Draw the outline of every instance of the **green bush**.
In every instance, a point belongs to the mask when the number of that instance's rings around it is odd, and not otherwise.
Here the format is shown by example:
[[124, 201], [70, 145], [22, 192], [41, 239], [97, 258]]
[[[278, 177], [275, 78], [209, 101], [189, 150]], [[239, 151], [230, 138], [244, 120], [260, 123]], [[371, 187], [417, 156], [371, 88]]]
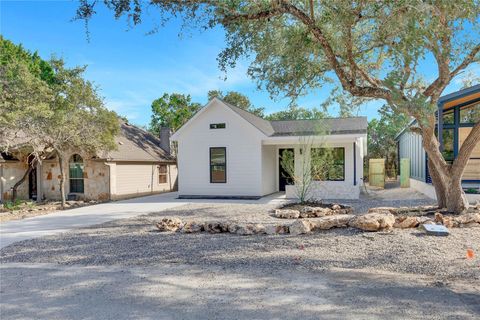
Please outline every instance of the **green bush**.
[[4, 204], [4, 208], [8, 210], [12, 211], [20, 209], [20, 207], [23, 202], [20, 200], [18, 199], [13, 202], [14, 201], [6, 201]]

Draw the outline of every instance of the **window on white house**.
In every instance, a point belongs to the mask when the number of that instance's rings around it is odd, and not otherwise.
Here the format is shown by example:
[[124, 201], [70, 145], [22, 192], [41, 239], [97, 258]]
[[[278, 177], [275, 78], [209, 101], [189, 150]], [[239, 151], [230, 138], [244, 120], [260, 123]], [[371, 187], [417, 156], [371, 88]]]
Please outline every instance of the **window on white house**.
[[210, 124], [210, 129], [222, 129], [226, 128], [226, 124], [224, 123], [212, 123], [214, 124]]
[[211, 147], [210, 150], [210, 183], [226, 183], [226, 147]]
[[158, 183], [161, 184], [167, 183], [167, 176], [168, 170], [167, 165], [159, 165], [158, 168], [159, 176]]
[[70, 158], [69, 165], [69, 170], [70, 192], [72, 193], [84, 193], [84, 165], [83, 160], [81, 156], [76, 154]]
[[341, 147], [335, 148], [311, 148], [311, 157], [319, 160], [315, 162], [312, 158], [311, 165], [317, 164], [320, 168], [312, 168], [312, 173], [317, 175], [313, 177], [314, 180], [323, 181], [345, 181], [345, 148]]

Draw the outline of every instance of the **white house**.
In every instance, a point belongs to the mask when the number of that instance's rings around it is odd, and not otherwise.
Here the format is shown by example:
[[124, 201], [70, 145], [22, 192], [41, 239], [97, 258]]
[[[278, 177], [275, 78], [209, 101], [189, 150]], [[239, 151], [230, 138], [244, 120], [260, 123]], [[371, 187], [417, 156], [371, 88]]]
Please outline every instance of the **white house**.
[[[322, 147], [335, 148], [335, 156], [334, 181], [314, 181], [313, 198], [330, 199], [355, 199], [359, 197], [363, 174], [363, 159], [366, 154], [367, 122], [366, 117], [342, 118], [331, 118], [318, 120], [268, 121], [219, 99], [214, 98], [172, 136], [172, 140], [178, 142], [178, 181], [180, 198], [257, 198], [280, 191], [285, 191], [288, 198], [296, 197], [296, 188], [292, 185], [288, 185], [288, 180], [280, 164], [279, 158], [284, 149], [291, 149], [295, 156], [295, 169], [299, 171], [302, 157], [309, 156], [311, 150], [303, 150], [306, 138], [321, 143]], [[318, 136], [319, 126], [324, 134]]]

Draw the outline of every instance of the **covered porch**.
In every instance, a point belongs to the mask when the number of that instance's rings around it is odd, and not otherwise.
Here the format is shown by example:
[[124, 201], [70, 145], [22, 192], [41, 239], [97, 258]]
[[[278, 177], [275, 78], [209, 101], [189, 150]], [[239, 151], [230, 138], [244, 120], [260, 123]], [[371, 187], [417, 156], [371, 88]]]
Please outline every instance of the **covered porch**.
[[[294, 136], [270, 137], [262, 141], [262, 154], [263, 190], [264, 194], [275, 192], [285, 192], [286, 198], [291, 199], [298, 198], [298, 189], [295, 183], [300, 184], [305, 172], [311, 173], [309, 166], [312, 153], [312, 149], [330, 149], [334, 158], [333, 166], [328, 171], [327, 178], [321, 181], [317, 180], [312, 181], [309, 191], [308, 198], [315, 199], [358, 199], [360, 195], [360, 187], [363, 183], [363, 160], [366, 153], [366, 135], [358, 134], [344, 134], [340, 135], [312, 136]], [[292, 177], [282, 166], [282, 153], [291, 151], [294, 156], [295, 177]]]

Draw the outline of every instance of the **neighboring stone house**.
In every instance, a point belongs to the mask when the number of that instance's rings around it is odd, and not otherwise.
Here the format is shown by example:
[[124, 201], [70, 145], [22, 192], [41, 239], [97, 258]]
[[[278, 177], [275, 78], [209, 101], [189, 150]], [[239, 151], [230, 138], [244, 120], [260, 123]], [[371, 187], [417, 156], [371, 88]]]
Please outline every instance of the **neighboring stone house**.
[[[66, 175], [65, 188], [68, 198], [73, 199], [96, 200], [114, 200], [171, 191], [176, 188], [177, 178], [177, 171], [176, 160], [170, 153], [170, 130], [163, 130], [160, 138], [135, 126], [122, 122], [120, 132], [116, 139], [118, 149], [92, 158], [73, 151], [66, 159]], [[18, 190], [18, 199], [41, 199], [56, 200], [60, 199], [60, 174], [58, 161], [54, 156], [38, 164]], [[0, 201], [4, 201], [11, 197], [12, 186], [26, 173], [27, 165], [6, 154], [1, 154], [0, 159]]]

